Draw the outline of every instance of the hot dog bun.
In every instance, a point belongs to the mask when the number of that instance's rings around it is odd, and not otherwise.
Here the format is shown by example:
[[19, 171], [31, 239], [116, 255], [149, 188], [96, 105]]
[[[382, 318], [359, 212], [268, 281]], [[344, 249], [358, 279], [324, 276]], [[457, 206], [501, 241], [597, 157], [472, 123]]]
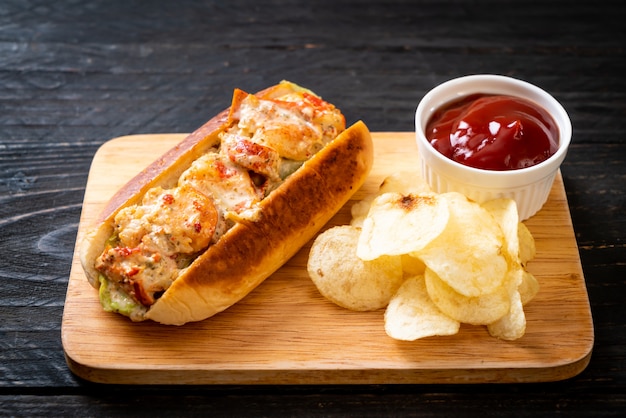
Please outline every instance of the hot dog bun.
[[[177, 325], [205, 319], [228, 308], [243, 298], [286, 262], [321, 229], [363, 183], [373, 163], [373, 146], [369, 131], [363, 122], [357, 122], [333, 139], [281, 183], [277, 188], [255, 205], [252, 216], [242, 216], [214, 243], [196, 257], [178, 276], [162, 295], [142, 312], [128, 316], [136, 321], [147, 319], [166, 324]], [[228, 108], [205, 124], [135, 177], [113, 197], [100, 216], [99, 223], [85, 238], [81, 247], [81, 261], [87, 278], [96, 289], [100, 287], [99, 272], [95, 266], [114, 230], [114, 218], [119, 211], [141, 201], [148, 190], [156, 186], [173, 187], [190, 164], [220, 142], [220, 134], [226, 127], [230, 112]], [[289, 83], [282, 83], [255, 95], [262, 98], [278, 94], [294, 87]]]

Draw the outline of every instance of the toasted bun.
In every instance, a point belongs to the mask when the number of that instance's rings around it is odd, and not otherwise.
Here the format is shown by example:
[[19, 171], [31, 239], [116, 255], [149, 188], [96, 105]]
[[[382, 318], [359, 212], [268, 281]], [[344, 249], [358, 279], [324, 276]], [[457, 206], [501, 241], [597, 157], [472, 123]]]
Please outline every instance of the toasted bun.
[[358, 122], [345, 131], [292, 175], [276, 190], [260, 203], [261, 208], [259, 220], [252, 222], [238, 223], [215, 244], [199, 257], [193, 263], [151, 307], [145, 317], [164, 324], [180, 325], [188, 322], [202, 320], [224, 310], [239, 301], [285, 263], [320, 230], [364, 182], [373, 163], [373, 146], [370, 134], [364, 123]]
[[228, 117], [229, 109], [223, 111], [203, 125], [139, 173], [116, 192], [96, 219], [96, 227], [86, 233], [80, 247], [80, 258], [83, 269], [90, 284], [96, 288], [99, 288], [98, 272], [95, 268], [95, 261], [102, 252], [106, 241], [113, 233], [113, 218], [122, 208], [139, 203], [147, 190], [157, 185], [167, 188], [174, 186], [182, 173], [197, 158], [219, 143], [219, 133], [225, 128]]
[[[286, 262], [323, 227], [326, 222], [340, 209], [364, 182], [373, 163], [373, 145], [369, 131], [363, 122], [357, 122], [324, 147], [259, 204], [258, 216], [253, 219], [242, 219], [184, 270], [169, 288], [147, 311], [144, 318], [165, 324], [176, 325], [205, 319], [231, 306], [243, 298]], [[107, 240], [113, 234], [113, 219], [122, 208], [138, 203], [149, 188], [159, 185], [165, 188], [175, 185], [182, 172], [197, 158], [219, 142], [218, 135], [226, 125], [229, 110], [225, 110], [197, 130], [135, 177], [114, 195], [99, 217], [97, 227], [86, 235], [81, 247], [80, 257], [87, 279], [96, 289], [100, 286], [95, 261], [103, 251]], [[277, 90], [271, 88], [257, 94], [260, 98]]]

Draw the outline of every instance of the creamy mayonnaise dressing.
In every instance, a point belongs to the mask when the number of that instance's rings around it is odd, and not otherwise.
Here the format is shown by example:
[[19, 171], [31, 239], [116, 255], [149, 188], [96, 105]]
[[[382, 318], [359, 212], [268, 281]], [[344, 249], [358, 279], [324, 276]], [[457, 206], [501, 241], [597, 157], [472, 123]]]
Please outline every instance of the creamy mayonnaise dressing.
[[115, 217], [114, 233], [96, 263], [96, 268], [101, 274], [100, 300], [106, 309], [122, 313], [135, 319], [164, 292], [197, 255], [216, 242], [241, 217], [254, 220], [256, 205], [307, 160], [345, 129], [345, 119], [338, 109], [303, 89], [273, 99], [260, 99], [250, 94], [237, 103], [231, 114], [230, 126], [221, 136], [221, 146], [197, 159], [180, 177], [177, 186], [170, 189], [153, 188], [148, 191], [140, 204], [123, 208]]

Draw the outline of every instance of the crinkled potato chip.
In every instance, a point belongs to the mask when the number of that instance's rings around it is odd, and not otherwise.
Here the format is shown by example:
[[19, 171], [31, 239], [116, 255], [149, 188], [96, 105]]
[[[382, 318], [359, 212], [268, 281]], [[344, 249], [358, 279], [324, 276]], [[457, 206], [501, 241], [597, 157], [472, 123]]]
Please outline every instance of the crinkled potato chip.
[[425, 281], [428, 294], [433, 303], [445, 314], [454, 319], [460, 322], [475, 325], [486, 325], [494, 322], [506, 315], [510, 308], [510, 301], [509, 294], [505, 286], [501, 286], [493, 290], [492, 293], [474, 297], [467, 297], [457, 292], [445, 282], [433, 271], [427, 268], [425, 274]]
[[501, 198], [485, 202], [482, 205], [494, 218], [503, 232], [507, 250], [511, 260], [519, 262], [519, 245], [518, 230], [520, 222], [516, 203], [513, 199]]
[[518, 288], [523, 306], [529, 302], [535, 297], [539, 290], [540, 286], [536, 278], [530, 273], [523, 269], [522, 270], [522, 278], [521, 283]]
[[374, 199], [367, 216], [363, 223], [362, 231], [357, 248], [357, 255], [364, 260], [372, 260], [384, 255], [399, 255], [411, 253], [421, 249], [440, 235], [446, 226], [449, 215], [448, 204], [437, 195], [430, 194], [416, 195], [411, 194], [405, 195], [398, 193], [385, 193]]
[[460, 327], [460, 323], [442, 313], [430, 299], [426, 290], [423, 276], [415, 276], [405, 280], [401, 287], [391, 300], [384, 315], [386, 333], [391, 337], [398, 340], [411, 341], [426, 337], [433, 336], [453, 335], [457, 333]]
[[516, 204], [511, 199], [496, 199], [482, 204], [494, 217], [502, 229], [513, 264], [510, 268], [521, 277], [517, 280], [518, 285], [511, 293], [511, 313], [504, 317], [491, 327], [490, 331], [493, 335], [503, 339], [516, 339], [524, 334], [525, 326], [525, 318], [522, 307], [535, 297], [539, 289], [539, 285], [535, 277], [523, 269], [523, 265], [533, 258], [536, 251], [533, 237], [525, 224], [519, 221]]
[[386, 334], [395, 339], [409, 341], [431, 336], [453, 335], [458, 332], [461, 323], [486, 326], [490, 335], [503, 340], [514, 340], [522, 337], [527, 329], [524, 307], [539, 292], [539, 284], [536, 278], [526, 270], [526, 264], [536, 256], [535, 240], [525, 224], [519, 221], [517, 206], [513, 200], [502, 198], [479, 204], [456, 192], [435, 194], [418, 173], [400, 172], [386, 178], [381, 184], [378, 191], [353, 205], [351, 226], [333, 228], [320, 235], [313, 244], [307, 267], [311, 278], [323, 296], [340, 306], [354, 310], [374, 310], [387, 306], [384, 317]]
[[536, 247], [534, 238], [530, 232], [525, 224], [520, 222], [518, 226], [518, 238], [520, 250], [520, 261], [524, 266], [531, 260], [535, 258], [536, 252]]
[[380, 194], [376, 193], [377, 194], [372, 194], [357, 202], [352, 205], [351, 210], [351, 215], [352, 217], [350, 225], [355, 227], [362, 228], [363, 223], [368, 214], [373, 201]]
[[498, 224], [487, 210], [459, 193], [452, 192], [439, 195], [443, 201], [448, 202], [449, 212], [449, 220], [443, 232], [422, 249], [412, 254], [420, 259], [444, 281], [457, 292], [468, 297], [473, 297], [491, 293], [502, 286], [508, 267], [508, 263], [503, 254], [504, 236]]
[[362, 228], [365, 219], [369, 211], [371, 204], [375, 197], [375, 195], [371, 195], [358, 202], [354, 203], [351, 208], [351, 212], [352, 218], [350, 224], [352, 227]]
[[358, 227], [362, 227], [364, 221], [368, 213], [374, 199], [382, 194], [391, 192], [405, 194], [422, 194], [433, 193], [430, 187], [421, 176], [417, 173], [407, 171], [395, 173], [384, 179], [376, 193], [369, 196], [354, 204], [351, 208], [351, 214], [352, 216], [351, 225]]
[[489, 334], [494, 337], [506, 340], [515, 340], [520, 338], [525, 334], [526, 326], [526, 318], [524, 313], [522, 300], [518, 289], [522, 282], [523, 269], [519, 268], [510, 271], [505, 286], [509, 295], [510, 305], [509, 311], [501, 318], [487, 326]]
[[424, 263], [419, 259], [407, 254], [403, 254], [405, 255], [401, 255], [402, 266], [403, 272], [405, 277], [417, 276], [418, 275], [423, 275], [426, 267]]
[[316, 238], [310, 251], [307, 268], [310, 277], [322, 295], [339, 306], [356, 311], [364, 311], [375, 310], [385, 307], [402, 283], [403, 279], [401, 256], [384, 256], [372, 261], [364, 261], [356, 256], [356, 247], [360, 233], [360, 229], [346, 225], [332, 228], [327, 230]]
[[418, 173], [408, 172], [398, 172], [387, 177], [380, 186], [378, 195], [391, 192], [405, 194], [433, 194], [432, 190], [426, 182]]
[[515, 290], [511, 298], [511, 307], [509, 313], [497, 321], [487, 326], [488, 332], [494, 337], [509, 341], [521, 338], [525, 334], [526, 326], [526, 319], [519, 293]]

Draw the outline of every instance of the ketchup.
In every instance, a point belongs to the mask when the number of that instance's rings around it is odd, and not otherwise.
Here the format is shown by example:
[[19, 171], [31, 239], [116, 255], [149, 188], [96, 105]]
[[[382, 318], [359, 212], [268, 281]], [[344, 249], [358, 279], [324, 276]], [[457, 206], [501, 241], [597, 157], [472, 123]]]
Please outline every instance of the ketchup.
[[547, 159], [558, 150], [558, 129], [553, 119], [546, 110], [527, 100], [516, 97], [499, 95], [474, 94], [449, 103], [436, 111], [428, 122], [426, 129], [426, 137], [433, 147], [447, 157], [462, 164], [476, 168], [501, 171], [519, 169], [535, 165]]

